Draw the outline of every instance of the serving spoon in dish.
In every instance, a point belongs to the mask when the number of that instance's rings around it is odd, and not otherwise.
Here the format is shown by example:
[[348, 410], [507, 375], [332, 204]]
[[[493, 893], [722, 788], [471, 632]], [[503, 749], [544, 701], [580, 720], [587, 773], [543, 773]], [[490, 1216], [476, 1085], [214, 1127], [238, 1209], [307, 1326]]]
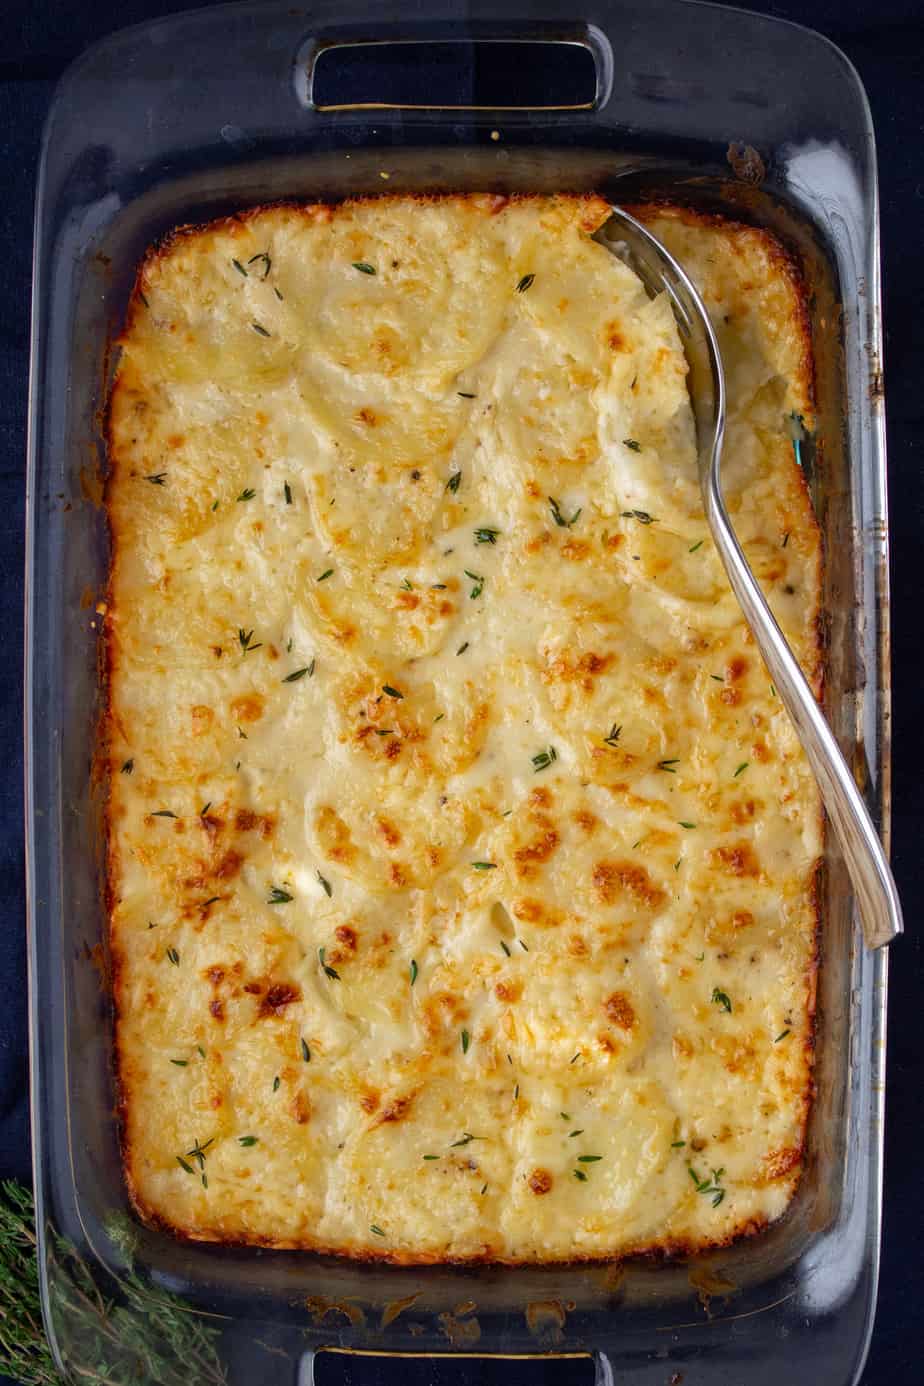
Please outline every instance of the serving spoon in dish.
[[624, 210], [612, 206], [610, 217], [597, 235], [603, 245], [624, 260], [639, 277], [652, 298], [665, 291], [670, 298], [689, 365], [689, 389], [696, 430], [699, 478], [707, 522], [734, 594], [755, 639], [773, 683], [790, 716], [821, 791], [825, 809], [840, 845], [858, 902], [865, 942], [872, 949], [888, 943], [904, 930], [899, 899], [887, 858], [856, 782], [805, 677], [752, 572], [731, 523], [722, 493], [721, 470], [726, 411], [726, 391], [723, 365], [716, 337], [700, 296], [681, 266], [649, 230]]

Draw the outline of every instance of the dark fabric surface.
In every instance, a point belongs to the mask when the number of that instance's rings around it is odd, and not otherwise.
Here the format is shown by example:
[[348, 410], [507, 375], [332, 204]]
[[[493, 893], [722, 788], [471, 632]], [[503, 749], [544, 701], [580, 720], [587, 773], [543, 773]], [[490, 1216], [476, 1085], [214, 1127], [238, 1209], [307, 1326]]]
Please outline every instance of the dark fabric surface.
[[[894, 950], [891, 976], [885, 1234], [878, 1320], [863, 1386], [916, 1386], [921, 1380], [915, 1308], [924, 1286], [924, 1199], [916, 1113], [921, 1069], [918, 1028], [924, 956], [916, 907], [924, 881], [924, 856], [917, 840], [924, 816], [924, 723], [919, 709], [922, 656], [918, 559], [924, 534], [924, 333], [924, 257], [922, 253], [924, 86], [924, 9], [919, 1], [791, 0], [751, 7], [811, 25], [829, 35], [855, 63], [868, 91], [877, 128], [881, 182], [892, 542], [894, 686], [894, 862], [905, 905], [907, 935]], [[0, 51], [0, 380], [0, 571], [4, 675], [0, 677], [0, 1170], [0, 1176], [29, 1177], [23, 872], [21, 686], [25, 446], [33, 189], [42, 124], [57, 75], [86, 45], [115, 28], [189, 7], [160, 0], [57, 0], [5, 0]], [[435, 1384], [462, 1382], [458, 1368], [428, 1364], [398, 1368], [406, 1381]], [[586, 1366], [558, 1364], [545, 1379], [570, 1386], [589, 1380]], [[394, 1364], [369, 1362], [358, 1379], [369, 1382], [397, 1382]], [[356, 1379], [345, 1366], [324, 1381]], [[523, 1381], [541, 1379], [536, 1367]]]

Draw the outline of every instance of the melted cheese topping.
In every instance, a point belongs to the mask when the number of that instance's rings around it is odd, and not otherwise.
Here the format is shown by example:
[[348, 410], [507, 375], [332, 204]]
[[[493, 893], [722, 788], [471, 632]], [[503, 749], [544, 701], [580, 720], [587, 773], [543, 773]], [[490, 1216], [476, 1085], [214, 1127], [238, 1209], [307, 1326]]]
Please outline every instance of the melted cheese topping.
[[[138, 1210], [187, 1235], [413, 1260], [549, 1260], [717, 1244], [782, 1214], [799, 1177], [810, 1077], [815, 915], [813, 877], [821, 846], [817, 789], [728, 588], [701, 514], [684, 360], [671, 311], [591, 235], [608, 216], [602, 199], [471, 197], [267, 209], [176, 235], [141, 268], [111, 407], [110, 879], [126, 1174]], [[730, 510], [787, 636], [817, 679], [818, 534], [791, 444], [791, 413], [810, 419], [809, 370], [798, 289], [781, 253], [763, 234], [663, 210], [648, 219], [688, 266], [714, 314], [728, 366]]]

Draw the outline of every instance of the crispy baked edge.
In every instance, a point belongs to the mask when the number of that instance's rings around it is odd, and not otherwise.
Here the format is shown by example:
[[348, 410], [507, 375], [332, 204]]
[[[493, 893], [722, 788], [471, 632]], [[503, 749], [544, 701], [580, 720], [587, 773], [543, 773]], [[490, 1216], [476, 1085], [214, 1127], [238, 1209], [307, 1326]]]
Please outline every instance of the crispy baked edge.
[[[800, 1166], [783, 1213], [773, 1221], [762, 1215], [748, 1218], [726, 1236], [699, 1240], [672, 1238], [645, 1242], [617, 1253], [602, 1251], [568, 1257], [504, 1257], [491, 1250], [459, 1257], [420, 1252], [355, 1249], [307, 1239], [283, 1239], [257, 1235], [243, 1237], [178, 1226], [149, 1206], [139, 1191], [134, 1174], [134, 1150], [128, 1134], [128, 1112], [131, 1096], [120, 1040], [122, 960], [112, 925], [116, 892], [121, 866], [107, 787], [104, 806], [104, 898], [112, 996], [115, 1105], [123, 1172], [132, 1208], [146, 1225], [185, 1243], [302, 1251], [358, 1262], [403, 1265], [465, 1265], [488, 1264], [511, 1266], [586, 1264], [635, 1260], [661, 1263], [728, 1247], [757, 1235], [788, 1216], [804, 1175], [808, 1120], [816, 1094], [814, 1075], [817, 983], [821, 926], [820, 893], [822, 858], [815, 862], [810, 886], [814, 928], [807, 979], [806, 1036], [803, 1044], [806, 1080], [801, 1096], [801, 1135], [790, 1167]], [[512, 202], [553, 201], [584, 203], [590, 213], [584, 230], [596, 231], [606, 218], [598, 215], [610, 201], [597, 194], [386, 194], [311, 204], [290, 199], [261, 204], [208, 222], [183, 224], [164, 234], [148, 249], [137, 270], [117, 348], [131, 330], [149, 268], [181, 242], [206, 231], [246, 224], [265, 212], [286, 210], [328, 222], [340, 207], [413, 201], [421, 204], [484, 201], [495, 214]], [[797, 258], [773, 232], [716, 212], [707, 212], [677, 200], [659, 199], [625, 206], [642, 221], [669, 216], [690, 226], [711, 227], [760, 240], [774, 266], [786, 277], [794, 296], [801, 348], [799, 367], [806, 396], [814, 402], [815, 373], [807, 283]], [[97, 745], [98, 777], [110, 787], [115, 772], [110, 751], [115, 714], [111, 702], [116, 643], [112, 622], [107, 619], [100, 664], [103, 693]], [[110, 550], [106, 597], [109, 613], [115, 609], [115, 584], [120, 540], [113, 521], [110, 496], [118, 461], [112, 430], [112, 409], [122, 381], [118, 368], [105, 407], [103, 426], [107, 463], [103, 499]], [[821, 699], [824, 681], [823, 617], [819, 595], [814, 617], [814, 666], [808, 673], [817, 698]], [[798, 475], [815, 535], [816, 589], [820, 595], [823, 566], [823, 538], [801, 468]], [[819, 825], [824, 832], [824, 813], [819, 810]]]

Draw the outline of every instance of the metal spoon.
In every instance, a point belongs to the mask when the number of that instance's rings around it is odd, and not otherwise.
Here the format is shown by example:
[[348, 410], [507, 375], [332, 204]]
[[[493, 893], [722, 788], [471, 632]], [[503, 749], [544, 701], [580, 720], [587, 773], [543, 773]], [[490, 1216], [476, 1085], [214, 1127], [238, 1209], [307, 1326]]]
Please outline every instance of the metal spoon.
[[670, 297], [689, 364], [690, 393], [697, 434], [699, 474], [706, 518], [732, 589], [756, 641], [771, 678], [791, 718], [819, 786], [827, 814], [839, 842], [858, 901], [865, 942], [872, 949], [888, 943], [903, 931], [902, 913], [895, 883], [885, 853], [856, 783], [806, 679], [762, 593], [733, 530], [721, 489], [721, 467], [726, 407], [724, 371], [718, 345], [704, 305], [688, 276], [657, 238], [627, 212], [613, 206], [611, 217], [597, 235], [606, 248], [621, 256], [639, 276], [652, 298], [663, 291]]

